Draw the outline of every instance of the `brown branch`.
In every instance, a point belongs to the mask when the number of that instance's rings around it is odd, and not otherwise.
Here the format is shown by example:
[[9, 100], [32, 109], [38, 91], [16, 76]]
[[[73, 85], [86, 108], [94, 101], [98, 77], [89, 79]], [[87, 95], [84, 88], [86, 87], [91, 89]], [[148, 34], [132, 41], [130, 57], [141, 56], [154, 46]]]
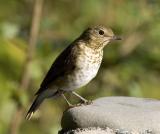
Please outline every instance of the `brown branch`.
[[26, 61], [24, 65], [24, 72], [22, 74], [22, 78], [21, 82], [20, 89], [26, 90], [28, 87], [30, 78], [29, 73], [30, 64], [31, 64], [35, 51], [37, 40], [39, 28], [40, 21], [42, 8], [43, 4], [43, 0], [35, 0], [35, 5], [33, 13], [33, 17], [32, 22], [30, 33], [29, 44], [27, 51], [27, 56]]
[[[43, 3], [44, 0], [35, 0], [33, 13], [32, 20], [31, 28], [30, 33], [29, 42], [27, 51], [26, 58], [24, 65], [22, 76], [19, 88], [21, 90], [27, 90], [30, 82], [30, 66], [32, 62], [35, 53], [36, 43], [37, 45], [37, 40], [39, 29], [41, 15], [42, 11]], [[13, 118], [11, 122], [9, 133], [12, 134], [18, 134], [19, 129], [23, 118], [23, 114], [24, 108], [18, 104], [16, 112], [14, 113]]]

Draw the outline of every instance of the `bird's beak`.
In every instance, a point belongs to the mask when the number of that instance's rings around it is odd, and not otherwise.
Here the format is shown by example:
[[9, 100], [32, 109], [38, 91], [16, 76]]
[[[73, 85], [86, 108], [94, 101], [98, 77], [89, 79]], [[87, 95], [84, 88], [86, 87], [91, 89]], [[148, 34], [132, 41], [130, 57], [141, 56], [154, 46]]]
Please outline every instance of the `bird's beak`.
[[115, 35], [111, 37], [111, 41], [120, 40], [121, 40], [123, 39], [119, 36], [115, 36]]

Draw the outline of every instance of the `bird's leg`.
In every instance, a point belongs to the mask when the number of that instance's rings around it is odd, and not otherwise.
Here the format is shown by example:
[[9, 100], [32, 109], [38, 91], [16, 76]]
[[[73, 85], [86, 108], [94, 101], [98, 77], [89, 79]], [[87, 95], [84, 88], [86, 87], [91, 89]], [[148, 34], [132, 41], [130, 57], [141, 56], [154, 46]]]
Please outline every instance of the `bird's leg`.
[[71, 93], [78, 97], [79, 98], [86, 104], [88, 104], [89, 101], [84, 98], [75, 92], [73, 90]]
[[66, 97], [62, 92], [61, 96], [64, 98], [67, 103], [69, 107], [74, 107], [74, 105], [72, 105], [67, 99]]

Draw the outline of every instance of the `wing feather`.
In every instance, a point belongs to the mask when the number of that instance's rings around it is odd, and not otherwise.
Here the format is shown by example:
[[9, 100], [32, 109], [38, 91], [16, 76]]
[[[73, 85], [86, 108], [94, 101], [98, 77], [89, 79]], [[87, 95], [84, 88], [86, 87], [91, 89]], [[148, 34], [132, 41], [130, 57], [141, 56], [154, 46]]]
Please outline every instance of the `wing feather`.
[[53, 82], [59, 77], [64, 75], [66, 72], [66, 70], [73, 70], [75, 67], [74, 58], [75, 60], [74, 56], [75, 57], [73, 53], [72, 52], [74, 48], [74, 47], [75, 46], [71, 45], [69, 46], [57, 57], [55, 61], [52, 65], [50, 69], [42, 82], [40, 86], [40, 90], [39, 88], [38, 92], [36, 92], [36, 95], [39, 94], [48, 88], [49, 85]]

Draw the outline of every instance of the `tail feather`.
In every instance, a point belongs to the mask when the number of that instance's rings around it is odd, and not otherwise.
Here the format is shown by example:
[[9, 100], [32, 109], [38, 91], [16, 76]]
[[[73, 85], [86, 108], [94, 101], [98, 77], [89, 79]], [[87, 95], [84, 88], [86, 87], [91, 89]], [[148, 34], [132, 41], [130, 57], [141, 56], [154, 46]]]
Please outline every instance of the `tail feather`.
[[45, 98], [52, 98], [50, 97], [55, 98], [59, 96], [60, 96], [61, 92], [60, 92], [56, 90], [47, 90], [43, 92], [39, 94], [38, 94], [36, 98], [32, 104], [28, 112], [27, 113], [26, 117], [24, 117], [28, 120], [30, 120], [35, 111], [39, 108], [40, 104], [42, 103]]
[[32, 104], [28, 112], [27, 113], [26, 117], [24, 117], [28, 120], [30, 120], [35, 111], [36, 111], [42, 102], [43, 102], [44, 98], [42, 98], [39, 96], [38, 95]]

